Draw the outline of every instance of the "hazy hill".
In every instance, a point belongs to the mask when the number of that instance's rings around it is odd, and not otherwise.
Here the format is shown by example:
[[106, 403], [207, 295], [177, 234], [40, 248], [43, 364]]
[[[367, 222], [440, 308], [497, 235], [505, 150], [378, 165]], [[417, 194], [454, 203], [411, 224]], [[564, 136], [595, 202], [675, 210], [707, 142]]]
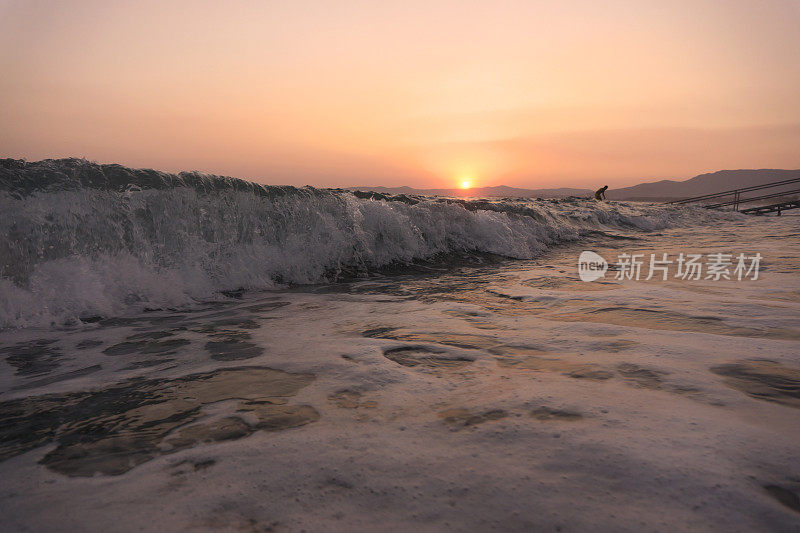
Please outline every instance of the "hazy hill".
[[[758, 169], [743, 169], [739, 170], [725, 170], [699, 175], [684, 181], [670, 180], [662, 180], [616, 189], [610, 188], [606, 196], [610, 199], [644, 200], [661, 201], [702, 195], [800, 177], [800, 170]], [[487, 197], [559, 197], [574, 196], [585, 197], [593, 195], [593, 191], [586, 189], [570, 188], [526, 189], [504, 186], [478, 187], [467, 190], [457, 189], [417, 189], [409, 187], [349, 187], [350, 190], [374, 191], [383, 193], [400, 194]], [[785, 190], [800, 189], [800, 184], [795, 183], [784, 187]], [[776, 189], [768, 192], [780, 192], [782, 189]]]
[[[725, 170], [700, 175], [684, 181], [664, 180], [646, 183], [618, 189], [610, 189], [606, 196], [610, 199], [651, 199], [656, 200], [673, 199], [697, 196], [757, 185], [794, 178], [800, 178], [800, 170], [783, 170], [769, 169], [745, 170]], [[785, 187], [786, 190], [795, 189], [800, 189], [800, 184], [796, 183]], [[781, 192], [780, 188], [768, 192]]]
[[449, 189], [417, 189], [405, 186], [401, 187], [386, 187], [376, 186], [348, 187], [347, 190], [373, 191], [382, 193], [395, 194], [430, 195], [463, 197], [467, 196], [472, 197], [549, 197], [554, 198], [572, 196], [587, 196], [594, 193], [588, 189], [566, 188], [536, 189], [524, 189], [501, 185], [489, 187], [475, 187], [467, 190], [455, 188]]

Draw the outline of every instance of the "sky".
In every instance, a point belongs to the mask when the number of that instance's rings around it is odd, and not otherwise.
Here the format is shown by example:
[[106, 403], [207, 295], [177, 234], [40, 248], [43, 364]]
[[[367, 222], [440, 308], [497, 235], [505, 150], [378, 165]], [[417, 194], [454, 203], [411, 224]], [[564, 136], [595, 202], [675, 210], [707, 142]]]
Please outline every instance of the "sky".
[[360, 1], [88, 1], [0, 0], [0, 157], [26, 158], [73, 157], [169, 171], [196, 170], [245, 178], [264, 183], [320, 186], [405, 185], [422, 188], [505, 185], [528, 188], [622, 186], [664, 178], [686, 179], [702, 172], [740, 168], [800, 168], [800, 0], [630, 0]]

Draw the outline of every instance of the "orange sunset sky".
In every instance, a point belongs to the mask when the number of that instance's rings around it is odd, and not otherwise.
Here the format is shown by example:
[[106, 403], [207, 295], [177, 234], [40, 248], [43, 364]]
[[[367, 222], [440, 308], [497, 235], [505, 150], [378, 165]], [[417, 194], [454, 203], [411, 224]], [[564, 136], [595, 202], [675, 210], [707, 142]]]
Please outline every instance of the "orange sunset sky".
[[474, 186], [506, 184], [521, 187], [627, 185], [657, 178], [682, 178], [724, 168], [800, 168], [800, 2], [794, 0], [464, 1], [151, 1], [0, 1], [0, 157], [36, 159], [71, 156], [171, 171], [193, 169], [279, 184], [331, 186], [374, 185], [454, 188], [467, 179]]

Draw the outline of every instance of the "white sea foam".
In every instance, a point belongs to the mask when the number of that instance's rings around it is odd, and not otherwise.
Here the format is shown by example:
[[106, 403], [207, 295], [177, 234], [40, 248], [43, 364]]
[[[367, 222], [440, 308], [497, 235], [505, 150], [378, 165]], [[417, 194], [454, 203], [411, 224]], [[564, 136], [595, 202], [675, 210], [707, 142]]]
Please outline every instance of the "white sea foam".
[[38, 326], [67, 323], [93, 316], [112, 316], [145, 309], [179, 306], [235, 289], [269, 289], [277, 285], [330, 282], [347, 275], [362, 275], [385, 267], [441, 258], [453, 253], [489, 253], [518, 259], [535, 257], [554, 244], [581, 238], [586, 232], [601, 230], [647, 231], [682, 224], [699, 224], [719, 216], [705, 210], [623, 202], [603, 203], [583, 199], [561, 200], [448, 201], [432, 198], [364, 198], [345, 191], [263, 187], [236, 181], [236, 188], [214, 176], [190, 175], [196, 182], [188, 184], [175, 176], [158, 174], [160, 188], [141, 189], [135, 184], [119, 181], [99, 187], [83, 182], [66, 187], [41, 187], [37, 190], [0, 192], [0, 328]]

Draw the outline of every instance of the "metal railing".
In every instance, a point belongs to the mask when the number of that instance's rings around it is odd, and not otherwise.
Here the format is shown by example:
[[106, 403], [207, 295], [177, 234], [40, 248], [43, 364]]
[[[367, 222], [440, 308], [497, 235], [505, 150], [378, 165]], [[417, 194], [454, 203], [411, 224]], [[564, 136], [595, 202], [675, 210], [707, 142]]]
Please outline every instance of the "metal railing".
[[720, 192], [672, 201], [667, 203], [677, 205], [698, 202], [703, 202], [723, 198], [732, 195], [732, 199], [705, 205], [708, 208], [714, 208], [726, 206], [733, 206], [734, 210], [738, 210], [739, 205], [743, 203], [771, 198], [777, 198], [782, 196], [800, 193], [800, 189], [796, 189], [782, 192], [759, 196], [742, 198], [743, 193], [779, 187], [795, 183], [800, 183], [800, 177], [754, 186], [747, 187]]
[[710, 208], [716, 208], [731, 205], [737, 207], [739, 203], [749, 202], [774, 198], [778, 198], [789, 195], [796, 194], [800, 194], [800, 189], [795, 189], [793, 190], [753, 197], [749, 197], [743, 200], [737, 198], [729, 201], [706, 205], [703, 207]]

